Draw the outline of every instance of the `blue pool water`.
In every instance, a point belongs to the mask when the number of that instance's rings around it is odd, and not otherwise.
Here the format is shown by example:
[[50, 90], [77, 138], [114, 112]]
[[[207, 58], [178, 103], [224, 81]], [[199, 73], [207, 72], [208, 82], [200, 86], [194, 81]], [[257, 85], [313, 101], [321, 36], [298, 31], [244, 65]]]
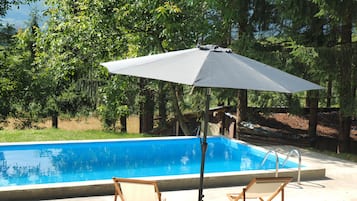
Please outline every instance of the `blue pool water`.
[[[172, 138], [124, 140], [110, 141], [86, 142], [76, 142], [64, 143], [0, 145], [0, 187], [25, 185], [96, 180], [103, 180], [110, 179], [114, 176], [119, 177], [137, 177], [160, 176], [191, 174], [198, 174], [200, 170], [201, 151], [199, 138], [194, 137], [192, 138]], [[206, 156], [205, 173], [209, 173], [275, 169], [275, 157], [271, 155], [262, 167], [261, 163], [266, 153], [266, 152], [236, 141], [221, 137], [208, 138], [208, 147]], [[284, 168], [293, 168], [298, 167], [296, 163], [290, 161], [284, 165]]]

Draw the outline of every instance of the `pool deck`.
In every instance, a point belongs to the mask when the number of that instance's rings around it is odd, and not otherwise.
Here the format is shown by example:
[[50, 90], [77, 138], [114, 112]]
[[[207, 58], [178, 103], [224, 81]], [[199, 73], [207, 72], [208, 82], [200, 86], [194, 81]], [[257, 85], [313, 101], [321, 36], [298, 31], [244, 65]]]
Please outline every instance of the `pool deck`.
[[[326, 177], [322, 179], [307, 181], [302, 177], [300, 186], [296, 181], [294, 181], [288, 184], [285, 189], [285, 201], [311, 200], [318, 201], [328, 201], [332, 200], [341, 201], [357, 201], [357, 163], [350, 162], [310, 151], [308, 150], [299, 148], [302, 154], [302, 163], [321, 167], [326, 169]], [[207, 188], [203, 190], [204, 197], [203, 201], [218, 201], [229, 200], [225, 197], [227, 193], [240, 192], [244, 186], [237, 185], [237, 186], [217, 188]], [[198, 200], [198, 189], [192, 190], [170, 191], [163, 191], [162, 196], [168, 201], [193, 201]], [[113, 201], [115, 196], [111, 195], [109, 196], [98, 196], [84, 197], [50, 200], [53, 201]], [[296, 148], [291, 146], [283, 146], [262, 146], [267, 149], [272, 149], [282, 154], [286, 154], [289, 151]], [[273, 200], [276, 201], [281, 200], [279, 195]]]

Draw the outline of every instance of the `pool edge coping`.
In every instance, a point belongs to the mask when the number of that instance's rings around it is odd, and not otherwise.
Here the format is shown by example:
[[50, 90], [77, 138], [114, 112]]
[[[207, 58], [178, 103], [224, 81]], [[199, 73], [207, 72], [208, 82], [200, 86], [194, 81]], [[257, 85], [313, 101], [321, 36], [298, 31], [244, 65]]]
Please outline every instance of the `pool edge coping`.
[[[30, 185], [24, 186], [4, 187], [0, 188], [0, 197], [5, 200], [35, 200], [56, 199], [74, 197], [94, 196], [105, 195], [110, 195], [114, 194], [114, 188], [112, 180], [95, 180], [97, 181], [72, 182], [53, 184], [45, 185], [47, 184]], [[275, 177], [275, 171], [258, 171], [254, 171], [236, 172], [236, 174], [218, 173], [209, 173], [205, 174], [204, 183], [204, 188], [226, 187], [230, 186], [245, 185], [254, 177]], [[169, 191], [180, 190], [197, 189], [199, 184], [199, 174], [193, 175], [168, 176], [154, 177], [146, 177], [140, 179], [156, 180], [158, 183], [160, 191]], [[307, 181], [325, 178], [326, 172], [325, 168], [302, 168], [301, 175], [302, 180]], [[279, 176], [292, 176], [296, 181], [297, 175], [297, 169], [284, 169], [279, 172]]]

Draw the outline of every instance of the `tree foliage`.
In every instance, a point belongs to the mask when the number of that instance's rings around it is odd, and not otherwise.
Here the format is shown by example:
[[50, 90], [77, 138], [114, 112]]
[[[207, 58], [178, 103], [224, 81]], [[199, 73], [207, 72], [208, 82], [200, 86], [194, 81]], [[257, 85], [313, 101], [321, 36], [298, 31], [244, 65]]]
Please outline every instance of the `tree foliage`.
[[51, 88], [52, 94], [49, 94], [48, 99], [50, 105], [56, 105], [56, 109], [51, 111], [55, 115], [60, 112], [64, 112], [74, 114], [81, 112], [87, 114], [95, 109], [100, 98], [98, 91], [99, 87], [105, 84], [107, 73], [104, 68], [99, 65], [100, 61], [113, 58], [117, 55], [121, 55], [126, 49], [124, 38], [113, 17], [115, 2], [111, 1], [107, 2], [97, 1], [56, 1], [48, 0], [46, 2], [49, 7], [47, 14], [49, 17], [47, 28], [38, 39], [38, 47], [37, 64], [44, 70], [51, 74], [52, 79]]
[[39, 1], [37, 0], [1, 0], [0, 9], [0, 16], [5, 16], [8, 10], [13, 7], [16, 6], [18, 6], [22, 4], [34, 2]]
[[[352, 117], [356, 115], [356, 38], [354, 30], [356, 25], [356, 0], [333, 1], [327, 0], [276, 1], [260, 0], [208, 0], [204, 1], [182, 0], [167, 1], [163, 0], [112, 0], [108, 1], [96, 0], [69, 1], [45, 0], [48, 8], [45, 13], [48, 19], [44, 27], [37, 27], [38, 16], [34, 16], [26, 29], [16, 30], [10, 25], [1, 25], [0, 30], [0, 107], [3, 118], [11, 115], [26, 118], [32, 121], [39, 117], [57, 117], [62, 113], [74, 115], [96, 113], [100, 114], [106, 127], [112, 129], [116, 128], [117, 120], [131, 113], [141, 114], [148, 130], [152, 129], [155, 116], [160, 116], [162, 128], [170, 115], [180, 119], [181, 125], [186, 134], [190, 133], [183, 123], [183, 111], [198, 112], [203, 110], [203, 92], [198, 89], [193, 90], [187, 86], [169, 84], [165, 82], [119, 76], [109, 76], [107, 70], [101, 66], [99, 62], [121, 59], [194, 47], [198, 44], [216, 44], [226, 47], [231, 47], [235, 52], [258, 60], [298, 76], [326, 86], [327, 90], [319, 93], [303, 93], [291, 95], [262, 92], [248, 92], [248, 103], [253, 106], [276, 107], [308, 106], [315, 107], [318, 102], [320, 106], [330, 106], [334, 104], [341, 107], [340, 116], [340, 143], [342, 147], [348, 146], [350, 124]], [[238, 104], [236, 90], [214, 89], [212, 103]], [[0, 15], [4, 15], [9, 7], [34, 1], [29, 0], [19, 1], [6, 0], [0, 7]], [[334, 94], [338, 97], [334, 100], [330, 99]]]
[[31, 122], [38, 121], [39, 117], [41, 117], [41, 96], [39, 88], [44, 85], [40, 83], [38, 75], [38, 67], [34, 64], [35, 56], [35, 52], [36, 44], [35, 46], [36, 35], [38, 28], [37, 19], [36, 15], [33, 14], [28, 28], [18, 31], [11, 40], [11, 45], [5, 46], [7, 51], [4, 55], [4, 65], [3, 78], [4, 76], [3, 83], [5, 87], [2, 91], [4, 92], [2, 98], [5, 98], [4, 103], [8, 103], [3, 114], [12, 115], [23, 120], [18, 125], [20, 128], [25, 127], [30, 127], [32, 126]]

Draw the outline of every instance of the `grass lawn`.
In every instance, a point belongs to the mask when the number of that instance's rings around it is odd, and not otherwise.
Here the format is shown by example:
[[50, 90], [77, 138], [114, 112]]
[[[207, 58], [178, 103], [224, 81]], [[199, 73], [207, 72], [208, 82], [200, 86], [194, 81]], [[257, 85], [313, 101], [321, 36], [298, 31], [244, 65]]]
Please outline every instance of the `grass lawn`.
[[0, 142], [18, 142], [41, 141], [54, 141], [77, 140], [81, 140], [104, 139], [111, 139], [128, 138], [149, 137], [152, 135], [142, 134], [138, 134], [120, 133], [105, 131], [95, 130], [75, 131], [71, 131], [60, 129], [41, 129], [37, 130], [33, 129], [27, 130], [0, 130]]

